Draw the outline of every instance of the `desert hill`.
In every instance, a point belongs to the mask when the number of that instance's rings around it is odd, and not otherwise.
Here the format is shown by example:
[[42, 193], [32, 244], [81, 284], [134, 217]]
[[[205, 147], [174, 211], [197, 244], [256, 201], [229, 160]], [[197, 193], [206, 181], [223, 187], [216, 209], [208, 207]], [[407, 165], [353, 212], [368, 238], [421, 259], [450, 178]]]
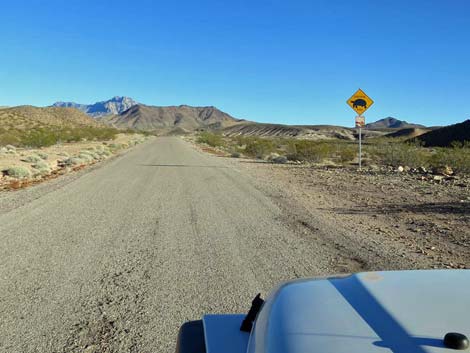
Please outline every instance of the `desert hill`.
[[422, 142], [426, 147], [446, 147], [451, 146], [452, 142], [459, 142], [470, 141], [470, 118], [464, 122], [435, 129], [422, 135], [418, 136], [415, 140]]
[[[314, 140], [329, 139], [355, 140], [357, 138], [355, 129], [331, 125], [287, 125], [262, 123], [244, 122], [223, 129], [223, 134], [227, 136], [236, 136], [240, 135], [247, 136], [272, 137], [291, 137]], [[362, 135], [366, 137], [380, 136], [384, 133], [379, 132], [364, 130]]]
[[102, 125], [84, 113], [76, 109], [72, 108], [48, 107], [19, 106], [8, 108], [0, 109], [0, 126], [4, 128], [10, 127], [18, 130], [27, 129], [34, 127], [58, 126], [62, 127], [66, 126], [75, 127], [82, 127], [86, 126], [93, 127], [98, 127]]
[[208, 128], [217, 129], [232, 125], [241, 121], [214, 107], [194, 107], [186, 105], [161, 107], [138, 104], [117, 115], [103, 117], [99, 120], [108, 125], [119, 128], [130, 128], [144, 131], [165, 130], [170, 131], [177, 128], [183, 131], [193, 131], [202, 128]]
[[423, 125], [408, 123], [408, 122], [391, 117], [386, 117], [388, 118], [381, 119], [375, 122], [367, 124], [364, 126], [368, 129], [385, 129], [390, 128], [394, 129], [413, 128], [424, 128], [424, 126]]
[[431, 131], [430, 129], [422, 128], [405, 128], [386, 134], [385, 137], [400, 138], [411, 138], [419, 136]]
[[3, 109], [0, 109], [0, 146], [8, 145], [33, 147], [34, 146], [47, 146], [61, 142], [79, 141], [83, 139], [108, 139], [113, 137], [117, 133], [117, 129], [112, 129], [98, 122], [84, 113], [76, 109], [72, 108], [48, 107], [42, 108], [30, 106], [21, 106]]

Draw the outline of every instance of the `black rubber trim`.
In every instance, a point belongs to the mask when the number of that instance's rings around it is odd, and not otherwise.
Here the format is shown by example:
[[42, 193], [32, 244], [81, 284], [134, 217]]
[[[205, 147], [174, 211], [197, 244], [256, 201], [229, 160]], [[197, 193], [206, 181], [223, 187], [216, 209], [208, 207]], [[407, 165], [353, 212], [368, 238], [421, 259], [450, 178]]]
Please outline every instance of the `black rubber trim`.
[[176, 353], [206, 353], [206, 348], [205, 344], [203, 323], [201, 319], [196, 321], [189, 321], [183, 324], [180, 329], [178, 335], [176, 349]]

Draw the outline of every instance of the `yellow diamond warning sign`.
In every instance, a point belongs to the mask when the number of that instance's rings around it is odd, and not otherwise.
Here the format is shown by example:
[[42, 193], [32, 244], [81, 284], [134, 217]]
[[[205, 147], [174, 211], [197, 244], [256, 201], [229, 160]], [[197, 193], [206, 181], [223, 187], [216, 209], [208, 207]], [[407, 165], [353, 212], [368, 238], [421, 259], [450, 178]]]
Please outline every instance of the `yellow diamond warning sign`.
[[355, 111], [360, 115], [361, 115], [374, 103], [372, 99], [365, 94], [361, 89], [358, 89], [356, 93], [350, 98], [348, 99], [347, 104]]

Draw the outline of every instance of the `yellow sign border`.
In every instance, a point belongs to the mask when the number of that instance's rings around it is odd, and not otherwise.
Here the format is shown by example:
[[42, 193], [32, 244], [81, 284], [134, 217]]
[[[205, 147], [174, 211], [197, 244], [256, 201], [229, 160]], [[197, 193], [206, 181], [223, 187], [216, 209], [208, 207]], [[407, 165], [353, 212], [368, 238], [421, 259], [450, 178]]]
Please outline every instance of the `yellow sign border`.
[[[363, 90], [359, 88], [346, 102], [349, 107], [354, 110], [357, 114], [361, 115], [367, 111], [374, 103], [374, 102]], [[366, 106], [364, 110], [358, 110], [357, 107], [355, 109], [354, 104], [353, 105], [352, 101], [357, 99], [361, 99], [366, 101], [367, 102]]]

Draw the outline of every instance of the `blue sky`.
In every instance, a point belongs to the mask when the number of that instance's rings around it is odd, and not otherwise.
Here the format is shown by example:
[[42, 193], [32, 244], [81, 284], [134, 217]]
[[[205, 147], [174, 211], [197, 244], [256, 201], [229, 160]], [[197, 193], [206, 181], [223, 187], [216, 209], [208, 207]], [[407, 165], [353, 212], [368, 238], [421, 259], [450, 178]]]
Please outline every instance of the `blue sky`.
[[470, 0], [365, 1], [265, 0], [235, 1], [197, 0], [163, 1], [17, 0], [2, 2], [0, 16], [0, 105], [48, 105], [60, 100], [90, 103], [117, 95], [126, 95], [149, 105], [213, 105], [237, 117], [259, 121], [298, 124], [334, 124], [352, 126], [355, 114], [344, 102], [360, 86], [376, 103], [365, 114], [367, 122], [388, 116], [428, 125], [441, 125], [458, 122], [470, 117]]

